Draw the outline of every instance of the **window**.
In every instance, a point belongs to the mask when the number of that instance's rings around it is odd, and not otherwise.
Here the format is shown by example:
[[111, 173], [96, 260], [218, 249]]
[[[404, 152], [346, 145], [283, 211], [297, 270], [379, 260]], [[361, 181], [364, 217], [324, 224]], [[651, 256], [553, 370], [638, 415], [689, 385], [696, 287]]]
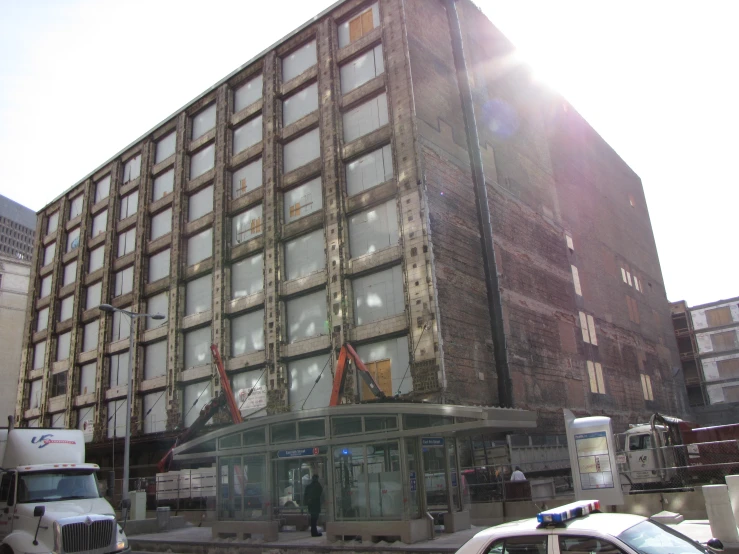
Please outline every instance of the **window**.
[[588, 359], [587, 364], [591, 393], [605, 394], [604, 380], [602, 371], [602, 367], [600, 363], [595, 363], [589, 360]]
[[187, 263], [189, 267], [212, 256], [212, 227], [204, 231], [189, 238], [187, 242]]
[[233, 154], [235, 155], [262, 141], [262, 116], [259, 115], [233, 130]]
[[121, 198], [120, 203], [120, 210], [119, 219], [122, 220], [134, 215], [138, 209], [138, 191], [135, 191], [130, 194]]
[[347, 192], [349, 196], [355, 195], [393, 178], [392, 152], [390, 144], [386, 146], [363, 156], [351, 162], [346, 165]]
[[107, 438], [121, 437], [125, 436], [126, 422], [128, 416], [126, 408], [127, 404], [127, 400], [125, 399], [112, 401], [107, 403]]
[[283, 127], [286, 127], [318, 109], [318, 91], [317, 82], [302, 89], [283, 100]]
[[184, 387], [183, 398], [184, 426], [189, 427], [195, 422], [201, 410], [210, 400], [212, 396], [210, 380], [205, 382], [194, 383]]
[[111, 176], [107, 175], [102, 179], [95, 184], [95, 203], [109, 197], [111, 180]]
[[386, 92], [366, 102], [347, 112], [343, 116], [344, 141], [348, 143], [381, 127], [388, 124], [388, 118], [387, 99]]
[[153, 163], [157, 164], [167, 159], [175, 153], [176, 143], [176, 132], [173, 131], [159, 140], [156, 144], [155, 162]]
[[283, 152], [284, 157], [283, 162], [283, 171], [287, 173], [320, 157], [319, 129], [315, 129], [285, 144]]
[[376, 3], [349, 20], [338, 26], [339, 44], [340, 48], [346, 46], [367, 34], [380, 25], [378, 4]]
[[626, 295], [626, 300], [629, 317], [630, 321], [639, 324], [640, 320], [638, 305], [635, 299], [628, 295]]
[[66, 332], [66, 333], [59, 335], [57, 341], [57, 352], [56, 361], [62, 361], [68, 359], [70, 354], [70, 348], [71, 332]]
[[[332, 386], [332, 380], [328, 378], [330, 369], [326, 366], [330, 363], [330, 355], [325, 354], [289, 362], [287, 368], [289, 375], [289, 403], [293, 411], [323, 407], [329, 404]], [[316, 384], [316, 380], [323, 370], [323, 376]]]
[[93, 405], [88, 407], [82, 408], [76, 411], [77, 417], [77, 429], [83, 431], [85, 442], [92, 442], [93, 437], [95, 414], [95, 408]]
[[192, 117], [192, 128], [191, 139], [196, 140], [215, 127], [216, 121], [216, 104], [214, 103], [202, 110]]
[[207, 214], [213, 211], [213, 195], [214, 190], [213, 185], [210, 185], [197, 192], [189, 197], [188, 206], [188, 221], [194, 221]]
[[186, 287], [186, 299], [185, 316], [205, 312], [212, 309], [212, 277], [209, 273], [208, 275], [187, 282]]
[[102, 282], [98, 282], [88, 286], [86, 293], [86, 298], [85, 309], [89, 310], [96, 307], [100, 305], [101, 301]]
[[45, 247], [44, 251], [43, 264], [45, 266], [51, 263], [54, 259], [55, 254], [56, 250], [56, 243], [52, 243]]
[[134, 251], [135, 247], [136, 231], [135, 227], [121, 233], [118, 238], [118, 250], [117, 254], [119, 258], [125, 255]]
[[79, 388], [78, 393], [81, 395], [87, 395], [95, 392], [96, 384], [97, 364], [95, 362], [83, 365], [80, 368]]
[[215, 148], [213, 143], [210, 144], [192, 155], [190, 159], [190, 172], [189, 179], [192, 180], [209, 171], [214, 167], [214, 160]]
[[238, 88], [234, 92], [234, 114], [249, 106], [258, 100], [262, 97], [263, 81], [263, 76], [260, 75], [253, 78]]
[[133, 267], [129, 267], [120, 271], [115, 274], [114, 297], [120, 296], [131, 292], [133, 287]]
[[66, 429], [65, 418], [65, 412], [59, 412], [61, 413], [51, 414], [50, 428], [54, 429]]
[[59, 307], [59, 322], [65, 321], [69, 319], [73, 316], [74, 296], [70, 296], [60, 300]]
[[89, 262], [88, 269], [90, 273], [91, 273], [103, 267], [104, 257], [104, 246], [100, 246], [90, 251], [89, 258]]
[[[147, 303], [146, 312], [153, 315], [160, 314], [166, 317], [168, 313], [168, 293], [166, 291], [148, 298]], [[166, 320], [155, 320], [151, 318], [146, 318], [146, 329], [152, 329], [166, 324]]]
[[166, 431], [167, 417], [167, 404], [166, 391], [161, 391], [156, 393], [148, 394], [143, 396], [144, 426], [143, 430], [145, 434], [161, 432]]
[[577, 296], [582, 296], [582, 291], [580, 282], [579, 277], [579, 272], [577, 267], [571, 264], [571, 269], [573, 280], [574, 288]]
[[40, 369], [44, 367], [46, 350], [46, 341], [34, 344], [33, 367], [32, 369]]
[[315, 212], [322, 209], [322, 192], [321, 179], [318, 177], [284, 193], [284, 217], [285, 223], [288, 223]]
[[63, 280], [62, 285], [63, 287], [73, 283], [76, 281], [77, 266], [77, 262], [74, 261], [64, 266], [63, 275]]
[[650, 376], [645, 374], [641, 374], [641, 381], [643, 392], [644, 400], [650, 401], [654, 400], [652, 389], [651, 380]]
[[287, 337], [289, 344], [301, 339], [328, 334], [327, 321], [326, 290], [320, 291], [297, 297], [286, 302], [287, 320]]
[[141, 156], [140, 154], [129, 160], [124, 164], [123, 176], [123, 184], [127, 183], [136, 179], [140, 176], [141, 164]]
[[52, 280], [52, 276], [51, 274], [41, 279], [39, 291], [39, 298], [44, 298], [51, 293]]
[[[368, 368], [372, 367], [379, 380], [378, 384], [383, 391], [390, 390], [394, 394], [398, 393], [403, 394], [412, 391], [412, 381], [406, 372], [409, 365], [408, 338], [403, 337], [388, 339], [363, 345], [356, 348], [357, 353]], [[374, 398], [369, 390], [363, 385], [360, 395], [362, 399]]]
[[[130, 322], [127, 316], [118, 311], [112, 313], [112, 327], [111, 342], [115, 342], [130, 337]], [[131, 306], [126, 306], [124, 310], [130, 310]]]
[[726, 332], [715, 333], [710, 335], [713, 349], [713, 351], [722, 351], [739, 349], [739, 342], [737, 339], [737, 333], [735, 330], [725, 331]]
[[253, 162], [236, 170], [232, 175], [232, 197], [237, 198], [245, 194], [262, 186], [262, 160], [261, 158]]
[[174, 187], [174, 169], [170, 169], [155, 178], [153, 182], [152, 193], [152, 200], [156, 201], [172, 192]]
[[233, 357], [258, 351], [264, 350], [264, 310], [258, 310], [232, 318], [230, 323], [231, 327], [231, 356]]
[[29, 401], [29, 409], [36, 409], [40, 408], [41, 404], [42, 386], [42, 380], [38, 379], [30, 382]]
[[79, 246], [80, 238], [80, 228], [78, 227], [69, 232], [67, 236], [66, 252], [70, 252], [75, 249]]
[[82, 213], [83, 201], [84, 200], [82, 195], [78, 195], [77, 197], [73, 198], [70, 202], [69, 220], [73, 219], [78, 216]]
[[105, 232], [107, 225], [107, 220], [108, 212], [109, 211], [105, 210], [94, 216], [92, 221], [91, 236], [94, 238], [100, 234]]
[[110, 372], [109, 387], [128, 386], [129, 380], [128, 366], [129, 364], [129, 351], [124, 351], [110, 356]]
[[[558, 537], [560, 554], [623, 554], [622, 550], [613, 544], [603, 539], [592, 537], [579, 537], [567, 535], [561, 535]], [[696, 548], [696, 554], [699, 552]]]
[[82, 352], [86, 352], [96, 350], [98, 345], [99, 325], [99, 320], [96, 320], [84, 325], [83, 332], [83, 337]]
[[282, 81], [286, 82], [296, 77], [317, 63], [316, 48], [316, 41], [311, 41], [294, 51], [290, 54], [282, 59]]
[[208, 364], [211, 362], [211, 354], [210, 350], [211, 340], [211, 331], [210, 326], [209, 326], [184, 333], [185, 365], [186, 369], [192, 367]]
[[172, 209], [169, 208], [151, 217], [151, 240], [154, 240], [171, 232], [172, 226]]
[[167, 249], [149, 257], [149, 268], [148, 282], [152, 283], [158, 280], [169, 276], [170, 272], [170, 258], [171, 250]]
[[[267, 390], [266, 381], [261, 370], [252, 370], [243, 372], [233, 376], [231, 385], [237, 405], [242, 414], [245, 415], [261, 408], [266, 408], [267, 404]], [[262, 437], [264, 437], [264, 433], [262, 429]]]
[[637, 291], [642, 292], [642, 288], [638, 279], [636, 275], [634, 275], [633, 278], [634, 287]]
[[708, 326], [713, 327], [731, 324], [732, 322], [731, 310], [729, 306], [724, 306], [712, 309], [707, 309], [705, 312]]
[[384, 65], [382, 45], [378, 45], [372, 49], [353, 59], [340, 67], [341, 93], [345, 94], [378, 76], [384, 73]]
[[54, 212], [48, 216], [47, 225], [47, 234], [50, 234], [56, 231], [58, 227], [59, 217], [59, 212]]
[[396, 201], [393, 199], [383, 204], [349, 217], [349, 240], [351, 257], [354, 258], [369, 254], [397, 244], [399, 240]]
[[51, 387], [50, 394], [51, 398], [59, 396], [66, 395], [67, 387], [67, 371], [53, 374], [51, 378]]
[[326, 264], [325, 257], [325, 250], [324, 235], [323, 228], [319, 230], [309, 233], [291, 241], [285, 243], [285, 280], [290, 280], [304, 277], [310, 274], [324, 269]]
[[629, 286], [633, 286], [632, 281], [632, 277], [630, 271], [626, 269], [623, 267], [621, 267], [621, 273], [623, 282], [629, 285]]
[[718, 378], [721, 379], [735, 379], [739, 378], [739, 358], [733, 358], [717, 361], [716, 366], [717, 364]]
[[352, 281], [352, 289], [354, 294], [355, 320], [357, 325], [366, 324], [405, 312], [402, 271], [399, 265], [388, 269], [357, 278]]
[[231, 265], [231, 298], [237, 298], [253, 294], [263, 290], [263, 254], [259, 254], [242, 260]]
[[579, 312], [580, 324], [584, 342], [592, 344], [596, 347], [598, 343], [595, 328], [594, 318], [590, 315], [587, 315], [583, 312]]
[[565, 234], [566, 244], [569, 250], [574, 252], [574, 245], [572, 236], [568, 234]]
[[145, 345], [144, 350], [144, 380], [147, 380], [166, 375], [167, 369], [167, 341], [165, 340]]
[[235, 216], [232, 220], [232, 245], [236, 245], [261, 235], [263, 233], [262, 208], [264, 207], [260, 204], [250, 209]]
[[36, 332], [42, 331], [48, 328], [49, 308], [42, 308], [42, 309], [38, 310], [36, 326]]

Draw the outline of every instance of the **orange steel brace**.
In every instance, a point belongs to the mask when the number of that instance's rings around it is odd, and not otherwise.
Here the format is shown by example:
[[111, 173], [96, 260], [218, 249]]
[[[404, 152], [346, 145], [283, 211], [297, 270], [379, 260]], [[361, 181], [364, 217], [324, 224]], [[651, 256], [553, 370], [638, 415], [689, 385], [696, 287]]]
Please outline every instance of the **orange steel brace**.
[[219, 350], [216, 344], [211, 344], [211, 351], [220, 377], [221, 387], [226, 396], [226, 402], [232, 417], [234, 423], [239, 423], [244, 422], [240, 411], [236, 403], [235, 398], [227, 375], [225, 371]]
[[377, 398], [384, 398], [385, 396], [364, 364], [353, 348], [349, 343], [345, 343], [340, 350], [336, 368], [331, 397], [329, 406], [338, 406], [340, 402], [340, 398], [343, 391], [346, 367], [347, 365], [347, 357], [351, 358], [360, 372], [359, 375]]

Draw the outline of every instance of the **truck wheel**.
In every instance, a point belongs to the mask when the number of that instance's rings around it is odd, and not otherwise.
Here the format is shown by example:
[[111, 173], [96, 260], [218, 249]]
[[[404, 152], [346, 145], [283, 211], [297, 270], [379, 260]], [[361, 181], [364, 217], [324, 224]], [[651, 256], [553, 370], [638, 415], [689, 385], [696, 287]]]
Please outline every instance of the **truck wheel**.
[[13, 549], [9, 546], [5, 544], [4, 544], [0, 546], [0, 554], [14, 554]]

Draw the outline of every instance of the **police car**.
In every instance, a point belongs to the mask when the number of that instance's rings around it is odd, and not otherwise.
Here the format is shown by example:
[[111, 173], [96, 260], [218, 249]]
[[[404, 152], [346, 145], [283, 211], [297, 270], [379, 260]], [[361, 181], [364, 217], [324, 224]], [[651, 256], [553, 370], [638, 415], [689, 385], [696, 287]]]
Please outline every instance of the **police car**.
[[539, 513], [537, 518], [508, 523], [489, 528], [477, 534], [458, 550], [458, 554], [712, 554], [723, 549], [723, 545], [713, 538], [709, 543], [710, 549], [666, 526], [637, 515], [625, 514], [599, 513], [600, 507], [599, 501], [579, 501]]

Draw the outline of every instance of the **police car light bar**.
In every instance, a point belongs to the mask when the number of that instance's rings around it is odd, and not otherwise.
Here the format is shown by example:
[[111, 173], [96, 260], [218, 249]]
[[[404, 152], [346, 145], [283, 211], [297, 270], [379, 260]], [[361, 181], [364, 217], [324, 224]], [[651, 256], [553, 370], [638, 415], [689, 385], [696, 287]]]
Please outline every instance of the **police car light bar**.
[[579, 501], [568, 504], [549, 510], [544, 511], [537, 514], [537, 521], [544, 524], [551, 523], [562, 523], [578, 517], [590, 514], [592, 512], [600, 510], [600, 501], [596, 500], [589, 500], [585, 501]]

